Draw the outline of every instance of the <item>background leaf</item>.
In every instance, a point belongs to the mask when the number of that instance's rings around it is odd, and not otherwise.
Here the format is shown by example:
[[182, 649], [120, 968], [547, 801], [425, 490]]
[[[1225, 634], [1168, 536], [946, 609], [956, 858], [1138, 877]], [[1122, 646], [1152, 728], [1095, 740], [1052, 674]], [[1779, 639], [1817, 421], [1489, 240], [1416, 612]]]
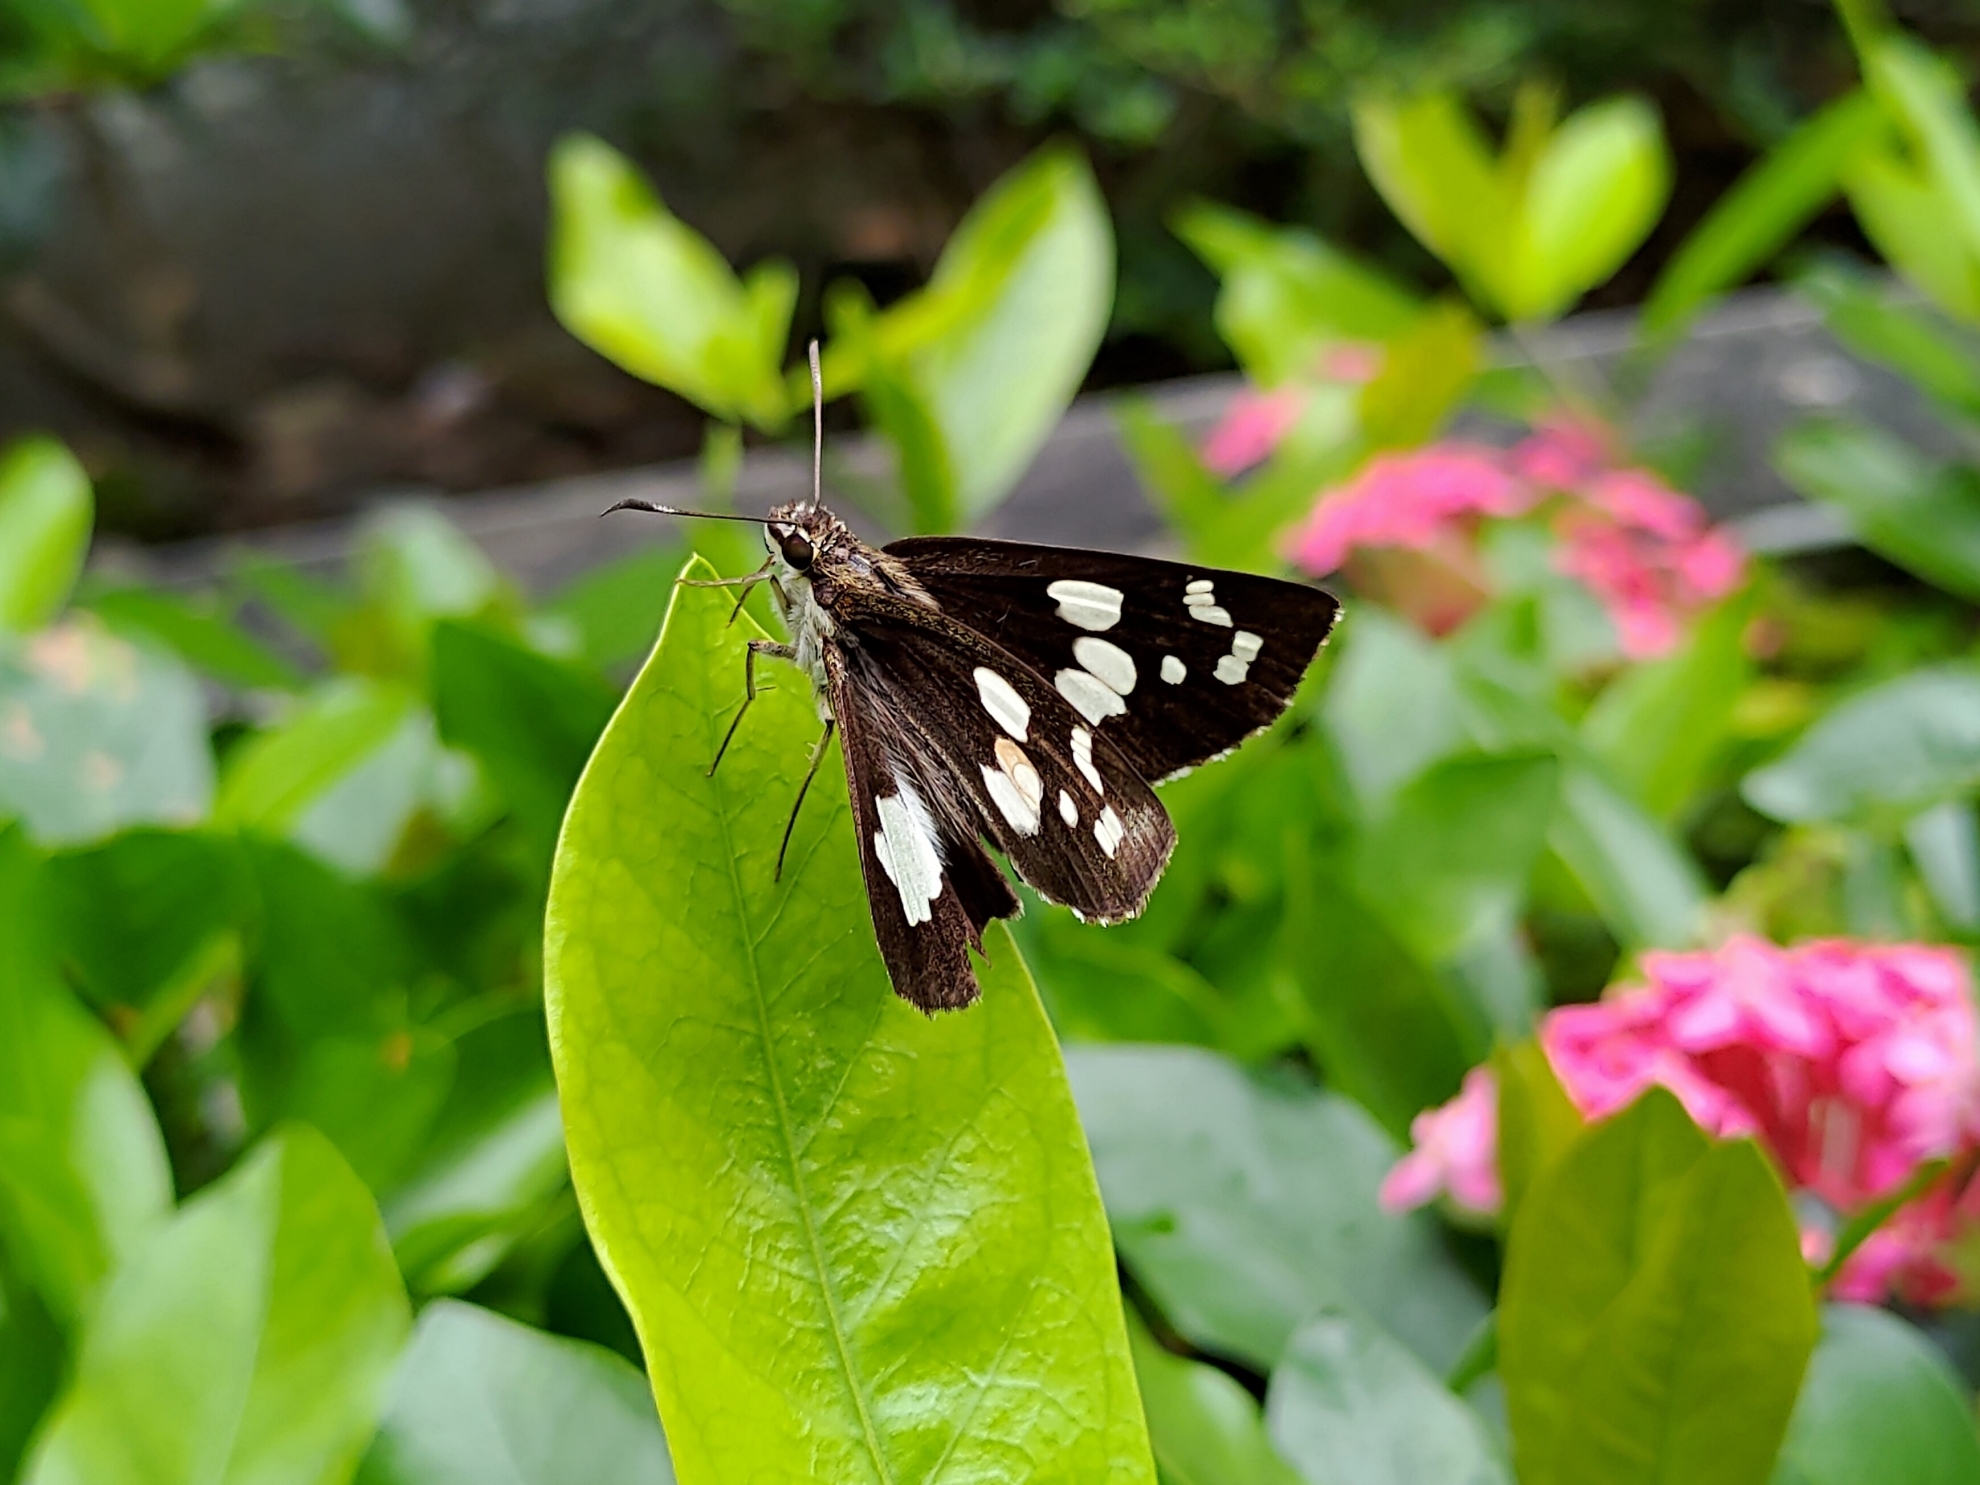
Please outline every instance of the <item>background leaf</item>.
[[1375, 1190], [1397, 1154], [1396, 1146], [1351, 1102], [1305, 1085], [1253, 1075], [1213, 1052], [1191, 1048], [1094, 1047], [1070, 1049], [1067, 1060], [1119, 1245], [1135, 1274], [1179, 1331], [1196, 1345], [1269, 1371], [1300, 1321], [1327, 1308], [1352, 1307], [1380, 1323], [1440, 1374], [1457, 1356], [1487, 1308], [1472, 1284], [1445, 1255], [1427, 1216], [1387, 1214], [1376, 1205]]
[[1670, 190], [1670, 164], [1658, 115], [1650, 104], [1638, 98], [1618, 97], [1595, 102], [1571, 114], [1549, 138], [1532, 165], [1519, 218], [1520, 239], [1512, 275], [1513, 299], [1505, 307], [1510, 319], [1550, 319], [1564, 311], [1583, 293], [1607, 280], [1631, 256], [1660, 218]]
[[0, 453], [0, 631], [30, 632], [57, 617], [83, 568], [93, 522], [93, 500], [89, 478], [65, 446], [48, 437], [20, 439]]
[[1967, 1485], [1980, 1478], [1980, 1447], [1965, 1388], [1942, 1355], [1920, 1332], [1887, 1311], [1858, 1305], [1829, 1305], [1822, 1311], [1822, 1336], [1812, 1358], [1772, 1480], [1774, 1485]]
[[1051, 1032], [1007, 933], [988, 935], [983, 1000], [967, 1012], [928, 1020], [893, 996], [877, 954], [847, 826], [843, 771], [829, 758], [800, 817], [781, 885], [769, 870], [817, 717], [796, 678], [759, 699], [712, 780], [705, 770], [740, 694], [745, 624], [726, 626], [732, 600], [715, 590], [680, 588], [657, 649], [602, 739], [571, 806], [553, 879], [546, 957], [550, 1022], [575, 1180], [593, 1237], [637, 1324], [678, 1470], [688, 1480], [951, 1480], [1014, 1472], [1036, 1480], [1153, 1479], [1104, 1219]]
[[1418, 1357], [1366, 1321], [1345, 1313], [1326, 1313], [1307, 1320], [1293, 1336], [1271, 1378], [1266, 1407], [1272, 1438], [1308, 1479], [1332, 1485], [1512, 1485], [1482, 1419], [1443, 1385]]
[[1951, 666], [1917, 670], [1850, 698], [1823, 716], [1784, 756], [1747, 776], [1741, 788], [1749, 802], [1762, 812], [1785, 821], [1901, 819], [1941, 801], [1968, 793], [1980, 780], [1980, 671]]
[[1509, 1236], [1498, 1318], [1499, 1356], [1521, 1485], [1686, 1481], [1701, 1485], [1757, 1485], [1767, 1479], [1817, 1333], [1816, 1314], [1792, 1211], [1768, 1160], [1749, 1141], [1712, 1145], [1665, 1090], [1653, 1089], [1620, 1115], [1594, 1128], [1532, 1184]]
[[84, 1336], [73, 1379], [53, 1412], [24, 1479], [30, 1485], [204, 1485], [214, 1481], [315, 1485], [347, 1475], [373, 1433], [389, 1373], [409, 1326], [407, 1303], [370, 1196], [321, 1135], [300, 1126], [273, 1138], [228, 1177], [193, 1200], [116, 1274]]
[[675, 1478], [646, 1382], [636, 1368], [602, 1347], [545, 1334], [473, 1305], [442, 1300], [426, 1308], [396, 1373], [389, 1405], [355, 1485], [671, 1485]]
[[1155, 1455], [1164, 1485], [1299, 1485], [1300, 1475], [1273, 1449], [1258, 1402], [1227, 1372], [1164, 1350], [1131, 1308], [1128, 1313], [1129, 1337]]

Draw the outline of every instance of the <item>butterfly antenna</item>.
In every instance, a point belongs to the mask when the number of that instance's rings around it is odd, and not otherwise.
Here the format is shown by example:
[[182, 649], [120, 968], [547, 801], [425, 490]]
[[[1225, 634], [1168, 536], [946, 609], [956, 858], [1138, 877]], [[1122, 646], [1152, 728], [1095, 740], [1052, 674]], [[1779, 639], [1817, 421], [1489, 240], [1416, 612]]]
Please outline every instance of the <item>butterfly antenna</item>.
[[767, 525], [768, 517], [728, 513], [715, 513], [663, 505], [637, 498], [628, 498], [620, 501], [600, 513], [601, 517], [623, 510], [632, 510], [661, 515], [709, 519], [740, 521]]
[[812, 508], [816, 510], [821, 500], [822, 478], [822, 379], [818, 341], [814, 339], [809, 342], [808, 355], [814, 402], [814, 473]]

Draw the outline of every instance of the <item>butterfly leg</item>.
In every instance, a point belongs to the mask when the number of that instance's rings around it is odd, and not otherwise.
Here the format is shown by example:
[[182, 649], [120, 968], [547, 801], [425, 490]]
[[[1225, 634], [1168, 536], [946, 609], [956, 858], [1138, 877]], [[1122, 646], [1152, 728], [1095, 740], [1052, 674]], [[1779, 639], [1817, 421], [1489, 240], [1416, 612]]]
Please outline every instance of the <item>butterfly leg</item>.
[[746, 647], [745, 672], [745, 700], [732, 721], [706, 773], [707, 778], [713, 776], [742, 719], [758, 694], [754, 677], [754, 662], [759, 654], [785, 660], [796, 660], [795, 647], [767, 640], [750, 640]]
[[823, 732], [812, 750], [808, 770], [795, 799], [780, 845], [773, 881], [780, 880], [786, 853], [802, 803], [811, 784], [816, 775], [836, 725], [835, 719], [827, 717]]
[[677, 586], [709, 587], [716, 588], [735, 587], [739, 590], [736, 604], [727, 622], [732, 625], [740, 613], [749, 594], [757, 584], [766, 581], [773, 581], [770, 571], [774, 559], [767, 557], [758, 569], [742, 577], [709, 579], [677, 579]]

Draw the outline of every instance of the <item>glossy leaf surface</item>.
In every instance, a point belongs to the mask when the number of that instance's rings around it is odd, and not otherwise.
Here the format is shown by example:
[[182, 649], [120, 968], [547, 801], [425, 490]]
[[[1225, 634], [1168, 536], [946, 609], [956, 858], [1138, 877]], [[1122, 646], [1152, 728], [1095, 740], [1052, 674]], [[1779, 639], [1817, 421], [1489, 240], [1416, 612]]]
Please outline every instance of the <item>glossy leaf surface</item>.
[[1764, 1485], [1817, 1334], [1816, 1315], [1793, 1214], [1767, 1159], [1749, 1141], [1713, 1145], [1667, 1092], [1654, 1088], [1624, 1112], [1589, 1132], [1532, 1183], [1510, 1234], [1498, 1314], [1499, 1356], [1521, 1485], [1565, 1485], [1593, 1480], [1622, 1485], [1685, 1481], [1690, 1485]]
[[88, 476], [67, 449], [51, 438], [28, 438], [0, 451], [0, 632], [27, 633], [53, 620], [60, 612], [82, 568], [92, 530], [94, 505]]
[[1398, 1151], [1354, 1103], [1304, 1084], [1255, 1076], [1218, 1054], [1195, 1048], [1090, 1047], [1069, 1050], [1068, 1062], [1121, 1251], [1173, 1325], [1195, 1344], [1269, 1371], [1300, 1321], [1329, 1307], [1352, 1306], [1371, 1316], [1441, 1373], [1456, 1357], [1487, 1308], [1481, 1296], [1444, 1253], [1428, 1216], [1385, 1214], [1375, 1202], [1376, 1189]]
[[1512, 1485], [1482, 1418], [1450, 1391], [1414, 1354], [1364, 1319], [1342, 1312], [1323, 1314], [1307, 1321], [1293, 1336], [1271, 1378], [1266, 1407], [1272, 1438], [1308, 1479], [1335, 1485]]
[[389, 1374], [409, 1326], [407, 1302], [371, 1197], [322, 1136], [298, 1126], [271, 1139], [229, 1176], [191, 1201], [116, 1274], [83, 1338], [74, 1377], [55, 1409], [24, 1480], [33, 1485], [315, 1485], [346, 1477], [373, 1433]]
[[802, 678], [786, 672], [756, 703], [712, 780], [706, 767], [741, 696], [746, 621], [727, 627], [732, 599], [715, 590], [679, 588], [659, 645], [602, 739], [571, 804], [553, 880], [546, 948], [551, 1031], [575, 1180], [593, 1238], [638, 1327], [677, 1468], [685, 1481], [954, 1481], [996, 1475], [1040, 1480], [1153, 1479], [1103, 1212], [1053, 1036], [1008, 934], [989, 934], [981, 1003], [964, 1013], [927, 1019], [893, 996], [877, 954], [851, 840], [842, 767], [829, 757], [799, 819], [781, 884], [771, 880], [777, 845], [817, 722]]
[[355, 1485], [672, 1485], [675, 1478], [649, 1390], [637, 1369], [602, 1347], [544, 1333], [473, 1305], [441, 1300], [426, 1309], [395, 1375], [391, 1400]]

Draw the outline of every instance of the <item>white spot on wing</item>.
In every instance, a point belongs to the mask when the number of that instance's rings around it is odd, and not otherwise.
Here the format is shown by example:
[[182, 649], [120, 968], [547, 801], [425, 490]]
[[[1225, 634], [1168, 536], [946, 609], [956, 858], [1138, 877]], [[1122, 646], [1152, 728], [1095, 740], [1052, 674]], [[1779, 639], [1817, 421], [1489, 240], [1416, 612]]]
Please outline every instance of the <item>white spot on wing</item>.
[[1083, 636], [1073, 644], [1074, 655], [1081, 665], [1119, 695], [1125, 696], [1133, 690], [1137, 679], [1137, 669], [1133, 658], [1124, 650], [1107, 640]]
[[1161, 663], [1160, 672], [1163, 681], [1170, 684], [1178, 684], [1185, 679], [1187, 672], [1184, 662], [1175, 655], [1165, 655]]
[[1092, 751], [1092, 734], [1082, 727], [1073, 727], [1070, 736], [1070, 745], [1076, 766], [1098, 794], [1104, 795], [1104, 782], [1093, 762]]
[[986, 667], [978, 666], [973, 670], [983, 708], [999, 726], [1019, 742], [1027, 740], [1031, 708], [1004, 678]]
[[1005, 820], [1021, 835], [1034, 835], [1040, 827], [1043, 783], [1035, 767], [1022, 749], [1008, 739], [999, 737], [996, 746], [998, 768], [983, 765], [980, 770], [987, 790]]
[[880, 825], [873, 838], [875, 855], [900, 896], [904, 916], [910, 927], [932, 920], [932, 903], [941, 893], [942, 862], [937, 849], [934, 827], [923, 801], [911, 785], [896, 775], [897, 795], [876, 798], [875, 805]]
[[1084, 669], [1063, 669], [1056, 674], [1055, 686], [1068, 702], [1091, 723], [1097, 725], [1109, 717], [1124, 714], [1126, 707], [1119, 694]]
[[1114, 809], [1110, 806], [1104, 809], [1094, 826], [1094, 836], [1104, 853], [1111, 859], [1115, 856], [1119, 845], [1125, 834], [1124, 824]]
[[1231, 615], [1224, 608], [1210, 604], [1191, 604], [1188, 609], [1191, 617], [1203, 622], [1224, 627], [1231, 627], [1233, 623]]
[[1248, 664], [1255, 659], [1262, 649], [1263, 641], [1261, 637], [1248, 631], [1238, 630], [1232, 638], [1231, 652], [1234, 656]]
[[1068, 579], [1054, 582], [1047, 587], [1047, 594], [1058, 603], [1058, 615], [1062, 620], [1079, 628], [1096, 631], [1106, 630], [1119, 622], [1124, 595], [1121, 591], [1105, 585], [1084, 580]]
[[1244, 681], [1248, 674], [1248, 664], [1233, 655], [1227, 654], [1219, 658], [1214, 671], [1215, 677], [1226, 684], [1234, 685]]
[[1058, 807], [1061, 818], [1070, 829], [1076, 827], [1079, 819], [1077, 807], [1067, 790], [1061, 789], [1058, 798]]

